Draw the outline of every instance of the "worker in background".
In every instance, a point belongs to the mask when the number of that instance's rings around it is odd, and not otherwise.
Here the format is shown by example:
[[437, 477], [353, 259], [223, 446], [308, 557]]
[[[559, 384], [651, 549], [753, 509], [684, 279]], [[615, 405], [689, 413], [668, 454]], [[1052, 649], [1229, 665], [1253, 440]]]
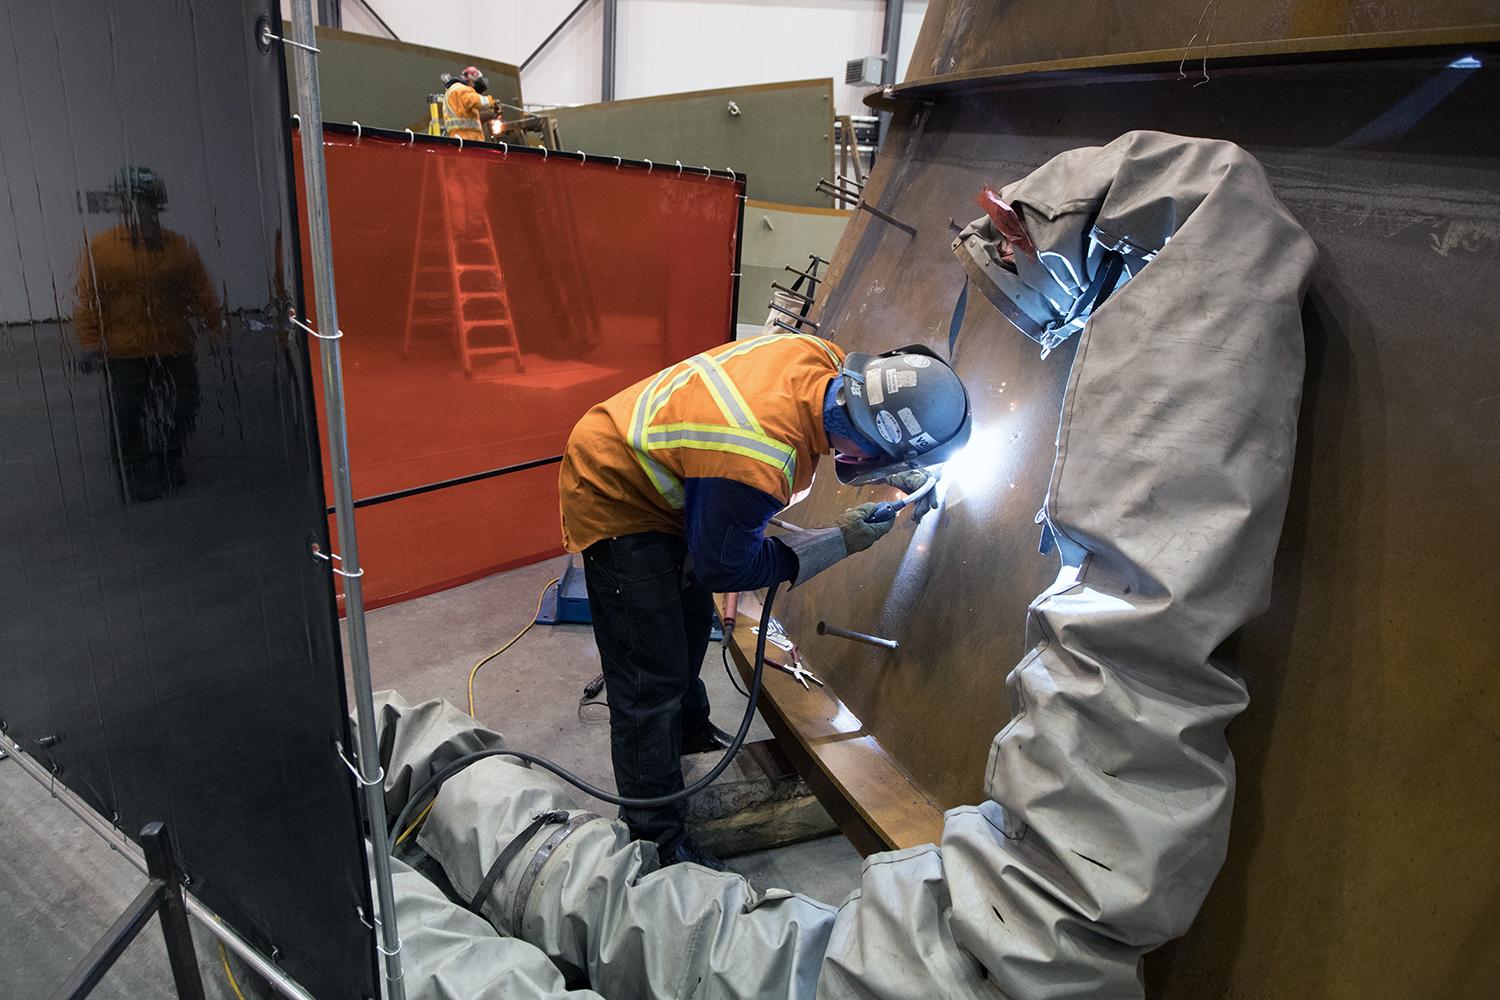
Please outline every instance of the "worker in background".
[[462, 138], [466, 141], [485, 141], [484, 122], [498, 115], [498, 106], [492, 97], [487, 95], [487, 81], [478, 67], [468, 66], [458, 75], [444, 75], [445, 88], [441, 118], [442, 133], [446, 136]]
[[[683, 788], [680, 755], [725, 748], [731, 738], [712, 724], [706, 690], [699, 676], [714, 614], [711, 595], [803, 581], [885, 536], [895, 521], [868, 522], [873, 502], [848, 510], [830, 527], [765, 536], [770, 518], [809, 490], [820, 455], [833, 454], [841, 482], [886, 481], [911, 494], [929, 478], [919, 466], [944, 461], [967, 440], [970, 422], [968, 397], [960, 380], [936, 354], [918, 344], [879, 355], [848, 354], [829, 341], [806, 335], [768, 335], [714, 349], [673, 366], [593, 407], [572, 430], [559, 474], [563, 536], [567, 550], [582, 553], [594, 631], [606, 681], [617, 791], [635, 799], [668, 795]], [[723, 866], [687, 836], [685, 802], [662, 808], [621, 810], [635, 838], [656, 841], [663, 864], [693, 861], [722, 871]], [[931, 490], [913, 506], [918, 518], [935, 504]]]
[[162, 226], [159, 218], [168, 201], [162, 179], [147, 167], [124, 169], [115, 188], [125, 222], [92, 237], [79, 265], [73, 326], [81, 354], [77, 366], [82, 373], [104, 369], [112, 423], [112, 453], [126, 503], [156, 499], [186, 484], [185, 456], [187, 439], [194, 426], [199, 408], [199, 384], [194, 343], [201, 332], [220, 328], [220, 305], [199, 253], [187, 238]]

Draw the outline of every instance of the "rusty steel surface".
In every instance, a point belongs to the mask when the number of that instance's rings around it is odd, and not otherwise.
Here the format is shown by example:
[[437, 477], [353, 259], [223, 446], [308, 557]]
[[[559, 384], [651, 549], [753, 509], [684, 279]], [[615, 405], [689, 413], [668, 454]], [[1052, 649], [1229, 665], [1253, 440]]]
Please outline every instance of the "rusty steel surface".
[[[1229, 728], [1240, 774], [1229, 858], [1191, 933], [1147, 961], [1149, 996], [1479, 997], [1500, 975], [1500, 950], [1493, 947], [1500, 879], [1489, 860], [1500, 850], [1500, 686], [1493, 682], [1500, 646], [1490, 624], [1500, 618], [1500, 533], [1495, 526], [1500, 485], [1500, 341], [1493, 335], [1500, 276], [1500, 134], [1489, 124], [1500, 120], [1500, 53], [1484, 50], [1451, 67], [1460, 53], [1223, 70], [1200, 88], [1172, 73], [1097, 72], [969, 89], [906, 107], [865, 196], [917, 230], [916, 237], [858, 212], [836, 258], [821, 330], [848, 349], [874, 351], [918, 341], [945, 351], [948, 317], [964, 278], [948, 249], [954, 228], [979, 215], [975, 193], [1020, 178], [1058, 152], [1145, 128], [1234, 140], [1261, 159], [1281, 199], [1318, 242], [1321, 257], [1304, 311], [1308, 364], [1291, 501], [1277, 559], [1272, 607], [1220, 650], [1251, 687], [1251, 708]], [[972, 295], [956, 362], [974, 397], [976, 452], [947, 472], [945, 507], [915, 528], [905, 518], [878, 546], [782, 596], [776, 611], [847, 714], [841, 747], [858, 737], [879, 745], [943, 808], [979, 799], [990, 740], [1009, 718], [1003, 678], [1038, 637], [1026, 633], [1026, 606], [1055, 575], [1056, 557], [1039, 555], [1033, 517], [1043, 500], [1072, 347], [1045, 358], [980, 298]], [[845, 507], [891, 494], [887, 487], [843, 488], [827, 473], [786, 519], [809, 526], [827, 524]], [[894, 652], [815, 634], [819, 620], [900, 640]], [[802, 718], [799, 689], [779, 684], [766, 692], [782, 720]], [[802, 738], [807, 755], [817, 760], [828, 745]], [[1234, 281], [1204, 260], [1205, 281]], [[858, 770], [847, 753], [825, 769]]]
[[1428, 4], [1389, 0], [1291, 0], [1279, 3], [1237, 3], [1220, 0], [1155, 0], [1149, 4], [1099, 0], [1070, 6], [1066, 17], [1059, 17], [1057, 5], [1037, 1], [997, 3], [986, 0], [931, 0], [910, 61], [906, 83], [956, 75], [973, 74], [1012, 65], [1100, 57], [1125, 57], [1138, 53], [1162, 53], [1194, 63], [1206, 53], [1227, 54], [1213, 46], [1258, 48], [1266, 52], [1320, 38], [1340, 47], [1337, 40], [1359, 35], [1363, 47], [1418, 44], [1479, 27], [1500, 28], [1500, 14], [1493, 0], [1440, 0]]

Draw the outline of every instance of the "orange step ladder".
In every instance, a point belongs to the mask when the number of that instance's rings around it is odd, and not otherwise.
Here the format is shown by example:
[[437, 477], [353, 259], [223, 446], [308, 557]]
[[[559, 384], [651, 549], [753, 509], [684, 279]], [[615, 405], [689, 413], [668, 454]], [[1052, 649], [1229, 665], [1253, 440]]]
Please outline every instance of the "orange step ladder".
[[420, 342], [416, 332], [423, 327], [447, 328], [451, 332], [453, 350], [466, 377], [473, 377], [480, 366], [490, 361], [509, 361], [516, 375], [525, 371], [506, 283], [501, 268], [489, 213], [478, 206], [459, 205], [457, 212], [451, 200], [462, 195], [450, 188], [448, 157], [428, 157], [424, 164], [416, 225], [407, 320], [403, 340], [403, 359]]

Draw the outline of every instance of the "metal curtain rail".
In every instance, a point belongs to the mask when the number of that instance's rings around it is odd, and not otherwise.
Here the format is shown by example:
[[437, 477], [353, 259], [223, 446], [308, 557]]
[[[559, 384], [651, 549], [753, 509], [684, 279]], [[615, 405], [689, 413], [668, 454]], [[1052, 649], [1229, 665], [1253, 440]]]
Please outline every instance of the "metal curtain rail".
[[[138, 848], [70, 789], [57, 783], [45, 767], [35, 760], [16, 742], [4, 733], [0, 733], [0, 748], [40, 785], [49, 789], [51, 796], [74, 814], [142, 874], [148, 874], [148, 868]], [[308, 992], [256, 948], [227, 925], [210, 909], [190, 893], [184, 893], [187, 909], [209, 933], [218, 939], [282, 995], [293, 1000], [316, 1000]]]
[[[574, 163], [592, 162], [604, 167], [640, 169], [669, 176], [680, 176], [685, 180], [728, 180], [744, 184], [747, 176], [731, 168], [685, 165], [627, 158], [618, 155], [546, 149], [524, 145], [460, 140], [456, 137], [434, 136], [405, 129], [399, 130], [334, 122], [320, 122], [323, 132], [393, 140], [408, 145], [441, 145], [470, 150], [502, 151], [508, 155], [521, 154], [533, 156], [546, 160], [559, 160]], [[294, 116], [293, 127], [300, 129], [305, 116]]]
[[[373, 506], [410, 497], [506, 475], [561, 462], [564, 456], [557, 455], [466, 475], [445, 480], [354, 500], [352, 505], [357, 509]], [[327, 514], [335, 514], [335, 508], [331, 506], [326, 509]]]
[[302, 141], [303, 189], [318, 324], [321, 328], [319, 356], [325, 404], [325, 426], [340, 554], [326, 553], [330, 571], [342, 576], [357, 731], [349, 733], [357, 759], [352, 763], [340, 748], [334, 748], [357, 782], [370, 832], [376, 901], [374, 948], [383, 956], [387, 1000], [405, 1000], [401, 938], [398, 930], [392, 878], [392, 860], [382, 841], [388, 824], [384, 796], [384, 771], [379, 762], [360, 564], [353, 503], [340, 339], [333, 264], [321, 111], [319, 70], [311, 0], [292, 0], [293, 45], [300, 115], [318, 141]]

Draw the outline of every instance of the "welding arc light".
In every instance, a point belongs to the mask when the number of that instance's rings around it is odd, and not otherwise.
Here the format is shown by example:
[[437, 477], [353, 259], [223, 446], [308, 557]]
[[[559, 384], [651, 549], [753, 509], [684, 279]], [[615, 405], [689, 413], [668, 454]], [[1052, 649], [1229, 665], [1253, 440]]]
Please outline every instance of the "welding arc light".
[[989, 491], [1001, 474], [1009, 452], [1002, 446], [1004, 431], [1002, 427], [992, 426], [975, 432], [968, 443], [943, 465], [941, 483], [947, 491], [956, 488], [965, 496]]

